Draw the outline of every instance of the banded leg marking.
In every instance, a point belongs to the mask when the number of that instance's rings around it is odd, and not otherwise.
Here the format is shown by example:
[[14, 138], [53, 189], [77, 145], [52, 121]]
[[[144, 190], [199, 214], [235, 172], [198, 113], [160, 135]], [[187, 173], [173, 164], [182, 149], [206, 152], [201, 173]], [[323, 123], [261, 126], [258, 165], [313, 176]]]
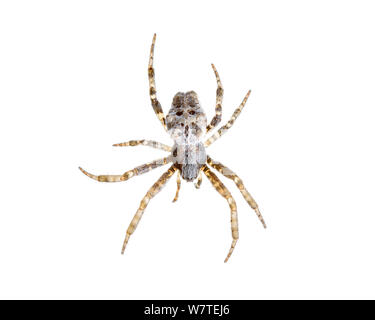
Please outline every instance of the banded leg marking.
[[154, 34], [150, 51], [149, 63], [148, 68], [149, 88], [149, 92], [152, 106], [154, 110], [155, 113], [165, 129], [166, 130], [167, 130], [165, 117], [160, 103], [157, 98], [157, 95], [155, 81], [155, 72], [153, 66], [154, 54], [154, 50], [156, 38], [156, 34]]
[[205, 141], [204, 146], [207, 147], [212, 144], [212, 143], [218, 139], [230, 129], [237, 118], [241, 112], [246, 103], [247, 100], [251, 92], [251, 90], [249, 90], [246, 95], [239, 107], [236, 109], [232, 115], [231, 119], [223, 126], [208, 139]]
[[227, 262], [232, 254], [239, 237], [238, 226], [237, 207], [234, 199], [228, 190], [216, 175], [205, 165], [203, 168], [204, 173], [217, 191], [226, 199], [229, 205], [231, 212], [231, 222], [232, 238], [233, 238], [231, 246], [227, 256], [224, 262]]
[[216, 79], [217, 83], [216, 98], [215, 115], [206, 129], [206, 133], [207, 133], [219, 124], [221, 120], [222, 116], [222, 108], [223, 94], [224, 92], [222, 84], [218, 73], [213, 63], [211, 65], [215, 74]]
[[121, 175], [101, 175], [97, 176], [90, 173], [89, 173], [80, 167], [79, 168], [85, 175], [97, 181], [102, 182], [118, 182], [125, 181], [133, 177], [134, 176], [140, 175], [150, 171], [151, 170], [159, 167], [171, 162], [171, 158], [170, 157], [166, 157], [138, 166], [133, 169], [128, 171]]
[[179, 193], [181, 186], [181, 175], [179, 169], [177, 172], [177, 188], [175, 196], [172, 202], [176, 202], [178, 199]]
[[197, 179], [197, 182], [194, 184], [196, 189], [199, 189], [201, 185], [202, 181], [202, 171], [200, 171]]
[[171, 152], [172, 148], [169, 146], [159, 142], [151, 140], [147, 140], [141, 139], [143, 140], [132, 140], [125, 142], [114, 144], [112, 145], [116, 147], [132, 146], [136, 146], [140, 145], [147, 146], [157, 149], [163, 150], [164, 151]]
[[257, 216], [261, 222], [264, 228], [266, 228], [266, 224], [260, 212], [257, 204], [251, 195], [245, 187], [242, 180], [231, 170], [230, 169], [219, 162], [215, 161], [207, 155], [207, 163], [226, 177], [234, 181], [241, 193], [244, 198], [250, 206], [255, 212]]
[[136, 228], [150, 200], [158, 193], [171, 177], [175, 172], [177, 170], [173, 164], [157, 181], [148, 191], [141, 201], [139, 207], [130, 224], [126, 232], [126, 236], [123, 244], [121, 253], [123, 254], [130, 237], [132, 235]]

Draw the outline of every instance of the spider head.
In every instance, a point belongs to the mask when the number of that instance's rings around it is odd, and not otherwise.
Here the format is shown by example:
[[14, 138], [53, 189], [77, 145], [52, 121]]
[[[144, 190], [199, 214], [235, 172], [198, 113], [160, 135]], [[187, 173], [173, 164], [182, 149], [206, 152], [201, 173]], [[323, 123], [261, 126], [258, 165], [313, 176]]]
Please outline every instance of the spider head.
[[207, 119], [205, 114], [199, 103], [197, 95], [193, 90], [185, 93], [179, 92], [174, 96], [171, 108], [168, 113], [166, 120], [167, 129], [175, 143], [195, 143], [201, 138], [206, 129], [207, 123]]

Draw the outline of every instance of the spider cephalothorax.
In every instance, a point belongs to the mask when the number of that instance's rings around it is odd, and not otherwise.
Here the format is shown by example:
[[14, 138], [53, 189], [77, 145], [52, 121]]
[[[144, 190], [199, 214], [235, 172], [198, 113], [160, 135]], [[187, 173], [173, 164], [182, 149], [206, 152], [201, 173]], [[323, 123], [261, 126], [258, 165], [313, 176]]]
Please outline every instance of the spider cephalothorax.
[[223, 88], [216, 67], [212, 64], [217, 83], [215, 115], [208, 125], [207, 118], [199, 102], [197, 95], [194, 91], [183, 93], [179, 92], [174, 96], [171, 108], [165, 118], [161, 105], [156, 97], [155, 76], [153, 65], [154, 48], [156, 36], [154, 34], [150, 55], [148, 71], [151, 103], [156, 114], [164, 127], [174, 141], [174, 145], [171, 147], [155, 141], [145, 140], [132, 140], [124, 143], [114, 144], [114, 146], [131, 146], [144, 145], [170, 152], [169, 156], [145, 164], [128, 171], [121, 175], [93, 175], [80, 168], [83, 173], [91, 178], [100, 182], [116, 182], [125, 181], [134, 176], [139, 175], [171, 162], [171, 166], [149, 190], [141, 201], [140, 205], [127, 230], [122, 250], [123, 254], [130, 237], [136, 228], [149, 202], [163, 187], [175, 172], [177, 172], [177, 191], [173, 201], [177, 201], [181, 183], [180, 174], [184, 180], [189, 182], [197, 180], [195, 185], [198, 189], [202, 181], [202, 172], [205, 174], [214, 187], [228, 202], [231, 212], [232, 245], [224, 262], [227, 262], [233, 251], [238, 239], [238, 224], [236, 203], [229, 191], [214, 173], [210, 170], [209, 166], [213, 168], [234, 182], [249, 205], [253, 208], [265, 228], [266, 226], [256, 203], [244, 186], [242, 180], [232, 171], [219, 162], [215, 161], [207, 155], [205, 149], [220, 137], [231, 127], [242, 110], [250, 94], [249, 90], [239, 107], [234, 112], [230, 120], [215, 133], [204, 141], [204, 136], [220, 123], [222, 111]]

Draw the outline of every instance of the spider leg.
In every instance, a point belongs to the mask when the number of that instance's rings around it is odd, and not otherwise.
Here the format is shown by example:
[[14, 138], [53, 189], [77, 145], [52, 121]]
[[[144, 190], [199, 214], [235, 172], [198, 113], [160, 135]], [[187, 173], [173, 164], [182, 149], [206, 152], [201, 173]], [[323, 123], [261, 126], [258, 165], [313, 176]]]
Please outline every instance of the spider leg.
[[266, 224], [260, 212], [257, 204], [253, 198], [245, 187], [242, 180], [231, 170], [230, 169], [219, 162], [214, 161], [213, 159], [208, 156], [207, 157], [207, 163], [226, 177], [234, 181], [241, 193], [244, 198], [255, 212], [262, 224], [263, 224], [264, 228], [266, 228]]
[[139, 207], [130, 224], [127, 230], [121, 253], [123, 254], [129, 239], [135, 230], [149, 202], [162, 188], [176, 171], [176, 168], [173, 164], [157, 181], [148, 191], [144, 197], [141, 201]]
[[251, 92], [251, 90], [249, 90], [246, 95], [239, 107], [236, 109], [232, 115], [231, 119], [223, 126], [208, 139], [205, 141], [204, 146], [207, 147], [210, 145], [219, 138], [230, 129], [237, 118], [241, 112], [246, 103], [247, 100]]
[[204, 173], [208, 178], [214, 187], [227, 201], [230, 207], [231, 213], [231, 222], [232, 238], [233, 238], [230, 250], [224, 262], [227, 262], [232, 254], [239, 237], [238, 226], [237, 209], [236, 204], [234, 199], [228, 190], [215, 174], [205, 165], [203, 168]]
[[216, 79], [217, 83], [216, 98], [215, 115], [206, 129], [206, 133], [207, 133], [212, 129], [217, 126], [220, 122], [222, 117], [222, 108], [223, 94], [224, 92], [222, 84], [218, 73], [213, 63], [211, 65], [215, 74]]
[[165, 129], [166, 130], [167, 130], [165, 117], [160, 103], [157, 98], [156, 92], [155, 77], [155, 72], [153, 67], [154, 53], [155, 42], [156, 38], [156, 34], [154, 34], [150, 51], [149, 63], [148, 68], [149, 88], [149, 92], [152, 106], [157, 116]]
[[179, 193], [181, 186], [181, 177], [179, 169], [177, 172], [177, 188], [175, 196], [172, 202], [176, 202], [178, 199]]
[[197, 181], [194, 185], [196, 188], [197, 189], [199, 189], [201, 185], [202, 181], [202, 171], [200, 171], [198, 176]]
[[169, 146], [159, 142], [151, 140], [147, 140], [141, 139], [143, 140], [132, 140], [125, 142], [114, 144], [112, 145], [116, 147], [131, 146], [135, 146], [142, 145], [151, 147], [157, 149], [163, 150], [169, 152], [171, 152], [172, 148]]
[[118, 182], [125, 181], [134, 176], [140, 175], [145, 173], [151, 170], [164, 165], [172, 161], [170, 157], [164, 157], [166, 158], [159, 159], [139, 166], [134, 168], [134, 169], [128, 171], [121, 175], [101, 175], [97, 176], [90, 173], [89, 173], [80, 167], [79, 168], [85, 175], [97, 181], [102, 182]]

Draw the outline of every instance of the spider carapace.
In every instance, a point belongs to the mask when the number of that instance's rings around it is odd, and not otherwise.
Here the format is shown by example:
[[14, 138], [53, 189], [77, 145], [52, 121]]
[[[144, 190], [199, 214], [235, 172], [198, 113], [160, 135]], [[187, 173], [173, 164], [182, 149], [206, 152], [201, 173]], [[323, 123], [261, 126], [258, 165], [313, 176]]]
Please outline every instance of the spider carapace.
[[194, 91], [183, 93], [179, 92], [174, 96], [171, 108], [166, 117], [156, 95], [155, 76], [153, 64], [156, 35], [154, 35], [151, 47], [148, 69], [148, 73], [151, 103], [154, 111], [165, 129], [173, 139], [174, 143], [173, 147], [151, 140], [134, 140], [116, 144], [112, 146], [131, 146], [144, 145], [169, 152], [168, 156], [139, 166], [120, 175], [94, 175], [80, 168], [83, 173], [89, 177], [100, 182], [118, 182], [125, 181], [132, 177], [145, 173], [155, 168], [172, 163], [169, 168], [148, 191], [141, 201], [138, 209], [127, 230], [122, 249], [123, 254], [129, 239], [135, 230], [149, 202], [161, 189], [176, 172], [177, 174], [177, 190], [173, 202], [177, 200], [181, 185], [181, 177], [188, 182], [196, 180], [195, 187], [199, 188], [202, 181], [202, 173], [206, 176], [213, 186], [228, 202], [231, 213], [232, 244], [224, 262], [227, 262], [233, 252], [239, 236], [238, 229], [237, 207], [234, 199], [227, 188], [210, 168], [214, 169], [235, 183], [244, 198], [255, 212], [265, 229], [266, 225], [255, 201], [245, 187], [241, 179], [230, 169], [206, 154], [206, 148], [224, 134], [233, 124], [241, 112], [250, 94], [249, 90], [245, 97], [228, 122], [205, 140], [205, 136], [220, 123], [222, 115], [223, 88], [216, 67], [212, 64], [217, 83], [215, 115], [209, 124], [205, 114], [200, 105], [197, 95]]

